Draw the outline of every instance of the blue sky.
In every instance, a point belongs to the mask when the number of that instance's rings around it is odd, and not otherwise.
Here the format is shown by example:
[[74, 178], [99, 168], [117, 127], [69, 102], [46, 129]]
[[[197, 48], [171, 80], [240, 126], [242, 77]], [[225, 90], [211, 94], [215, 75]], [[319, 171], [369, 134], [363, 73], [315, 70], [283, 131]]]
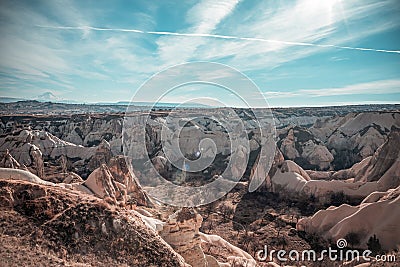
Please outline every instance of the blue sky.
[[[240, 1], [236, 0], [206, 1], [142, 1], [0, 1], [0, 96], [30, 98], [50, 91], [59, 98], [87, 102], [104, 102], [125, 101], [131, 99], [135, 92], [151, 75], [176, 64], [195, 61], [208, 61], [226, 64], [242, 72], [255, 82], [272, 106], [308, 106], [377, 103], [400, 103], [400, 51], [400, 11], [400, 3], [396, 0], [379, 1], [357, 0]], [[215, 90], [184, 90], [166, 97], [163, 101], [178, 102], [201, 96], [225, 98], [224, 94], [216, 86]], [[160, 32], [178, 33], [178, 35], [164, 34]], [[221, 36], [232, 36], [240, 38], [221, 38]], [[206, 37], [194, 34], [215, 35]]]

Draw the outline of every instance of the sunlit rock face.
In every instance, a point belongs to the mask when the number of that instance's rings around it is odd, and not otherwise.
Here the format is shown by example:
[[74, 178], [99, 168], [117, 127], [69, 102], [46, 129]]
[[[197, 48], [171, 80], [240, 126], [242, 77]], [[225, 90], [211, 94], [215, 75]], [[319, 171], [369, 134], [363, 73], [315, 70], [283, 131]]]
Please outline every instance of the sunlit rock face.
[[202, 223], [202, 217], [192, 209], [188, 208], [183, 208], [170, 216], [159, 235], [169, 244], [170, 244], [175, 251], [182, 255], [186, 262], [195, 267], [206, 267], [208, 264], [204, 253], [201, 248], [201, 239], [199, 233], [199, 229]]
[[368, 182], [381, 180], [381, 182], [392, 184], [396, 184], [396, 179], [391, 181], [391, 180], [385, 177], [390, 176], [399, 179], [400, 165], [400, 150], [398, 146], [400, 143], [400, 128], [392, 127], [391, 131], [385, 143], [377, 149], [370, 159], [367, 165], [356, 175], [355, 180], [358, 181], [364, 181]]
[[400, 181], [400, 153], [398, 148], [400, 143], [400, 128], [393, 126], [386, 140], [376, 151], [373, 155], [366, 158], [348, 169], [342, 170], [337, 172], [332, 175], [332, 179], [343, 179], [354, 178], [354, 182], [367, 183], [376, 182], [380, 187], [380, 189], [386, 191], [386, 188], [393, 188], [399, 185]]
[[116, 158], [111, 159], [108, 165], [102, 163], [99, 168], [95, 169], [89, 176], [83, 185], [90, 189], [95, 195], [101, 198], [109, 197], [117, 201], [131, 202], [130, 200], [134, 201], [136, 204], [146, 206], [150, 204], [149, 200], [145, 193], [142, 189], [132, 171], [127, 164], [126, 159], [121, 156]]
[[89, 148], [72, 144], [57, 137], [48, 132], [41, 130], [31, 130], [27, 129], [16, 132], [15, 133], [4, 137], [0, 137], [0, 147], [3, 151], [8, 149], [10, 154], [20, 163], [29, 166], [35, 161], [32, 155], [32, 150], [39, 149], [43, 156], [52, 159], [54, 159], [64, 155], [69, 158], [89, 159], [94, 153], [96, 148]]
[[375, 192], [366, 197], [360, 205], [356, 206], [352, 206], [345, 204], [338, 207], [331, 207], [325, 210], [319, 211], [311, 217], [305, 218], [299, 221], [297, 225], [297, 229], [311, 233], [316, 233], [328, 239], [335, 240], [342, 238], [346, 238], [352, 235], [356, 235], [358, 240], [358, 244], [353, 244], [358, 247], [367, 248], [367, 242], [374, 234], [378, 239], [383, 249], [388, 250], [396, 249], [400, 241], [400, 230], [398, 226], [400, 219], [400, 186], [395, 189], [390, 189], [385, 192]]
[[117, 154], [122, 152], [121, 149], [121, 137], [123, 116], [116, 114], [101, 115], [97, 114], [81, 114], [77, 115], [61, 115], [37, 116], [11, 117], [11, 120], [4, 123], [0, 122], [0, 134], [9, 134], [16, 130], [25, 129], [29, 128], [29, 129], [48, 132], [58, 138], [70, 143], [87, 147], [97, 146], [104, 140], [109, 141], [112, 152]]
[[64, 156], [72, 170], [85, 178], [91, 171], [87, 164], [96, 153], [96, 147], [86, 147], [74, 144], [63, 140], [55, 136], [48, 132], [41, 130], [35, 130], [25, 129], [6, 136], [0, 137], [0, 150], [6, 151], [8, 150], [10, 155], [22, 166], [26, 166], [27, 167], [36, 174], [43, 178], [45, 173], [45, 167], [48, 171], [49, 166], [45, 166], [43, 162], [51, 162], [54, 164], [59, 164], [59, 159]]
[[315, 233], [331, 240], [354, 237], [357, 241], [356, 247], [367, 248], [368, 240], [374, 235], [378, 238], [382, 248], [387, 250], [396, 249], [400, 241], [400, 232], [397, 226], [400, 219], [400, 156], [398, 147], [400, 143], [400, 129], [393, 126], [386, 140], [376, 151], [373, 155], [356, 164], [352, 168], [324, 175], [327, 180], [313, 180], [307, 181], [307, 177], [300, 175], [298, 169], [290, 169], [291, 176], [285, 180], [281, 178], [280, 181], [287, 190], [308, 194], [312, 194], [318, 197], [335, 193], [342, 193], [347, 196], [360, 198], [365, 197], [360, 205], [352, 206], [345, 204], [319, 211], [311, 217], [300, 220], [297, 225], [298, 230]]
[[[162, 229], [159, 233], [162, 238], [177, 252], [184, 258], [187, 263], [194, 267], [225, 266], [240, 266], [255, 267], [256, 263], [252, 256], [246, 252], [230, 243], [217, 235], [209, 235], [199, 232], [203, 219], [193, 208], [182, 208], [170, 216], [167, 221], [163, 224]], [[223, 261], [225, 262], [219, 262], [212, 256], [204, 253], [203, 246], [208, 252], [207, 248], [213, 247], [217, 247], [228, 250], [230, 255], [225, 255]]]

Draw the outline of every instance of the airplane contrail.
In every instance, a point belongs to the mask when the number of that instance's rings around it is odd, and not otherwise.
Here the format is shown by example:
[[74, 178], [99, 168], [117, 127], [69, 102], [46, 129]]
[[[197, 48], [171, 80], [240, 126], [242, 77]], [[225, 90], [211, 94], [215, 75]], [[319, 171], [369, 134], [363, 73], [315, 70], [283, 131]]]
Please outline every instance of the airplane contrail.
[[389, 53], [393, 53], [400, 54], [400, 50], [390, 50], [369, 48], [357, 47], [342, 46], [326, 44], [319, 44], [300, 42], [296, 42], [277, 40], [261, 38], [247, 37], [242, 37], [226, 35], [209, 34], [201, 33], [180, 33], [164, 31], [144, 31], [135, 29], [113, 28], [105, 28], [89, 26], [54, 26], [36, 25], [37, 27], [53, 29], [70, 30], [83, 30], [104, 31], [127, 32], [140, 33], [144, 34], [159, 35], [184, 36], [189, 37], [204, 37], [222, 39], [238, 40], [251, 41], [262, 42], [277, 43], [289, 45], [304, 46], [309, 46], [327, 48], [333, 48], [350, 50], [367, 51]]

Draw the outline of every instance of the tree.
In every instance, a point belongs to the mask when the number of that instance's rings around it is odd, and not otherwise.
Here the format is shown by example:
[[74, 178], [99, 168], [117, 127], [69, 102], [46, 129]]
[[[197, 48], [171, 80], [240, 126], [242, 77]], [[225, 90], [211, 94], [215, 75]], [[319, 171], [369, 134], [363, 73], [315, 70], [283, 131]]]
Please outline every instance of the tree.
[[339, 191], [341, 192], [335, 192], [331, 194], [331, 205], [338, 206], [339, 206], [344, 203], [347, 203], [348, 201], [347, 197], [346, 196], [343, 191]]
[[374, 235], [370, 237], [367, 243], [368, 249], [371, 250], [374, 255], [375, 255], [382, 252], [382, 248], [379, 240], [376, 236], [375, 233]]
[[360, 237], [358, 233], [353, 232], [349, 232], [344, 238], [345, 238], [350, 246], [351, 247], [353, 247], [359, 244], [360, 244]]

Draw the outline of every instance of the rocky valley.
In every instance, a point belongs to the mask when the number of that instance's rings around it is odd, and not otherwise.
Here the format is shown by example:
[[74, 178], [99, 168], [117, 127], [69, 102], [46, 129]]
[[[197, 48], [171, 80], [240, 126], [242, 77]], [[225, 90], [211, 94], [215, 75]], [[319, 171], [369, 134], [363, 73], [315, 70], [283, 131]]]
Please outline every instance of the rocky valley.
[[[23, 101], [14, 103], [1, 104], [0, 133], [0, 230], [2, 263], [6, 266], [33, 265], [35, 261], [44, 266], [223, 266], [274, 266], [303, 264], [307, 266], [394, 266], [399, 261], [400, 237], [400, 105], [349, 106], [309, 108], [275, 108], [270, 112], [235, 109], [231, 113], [222, 108], [205, 109], [187, 108], [177, 111], [179, 117], [173, 117], [171, 108], [156, 108], [147, 113], [139, 107], [129, 111], [122, 105], [79, 105]], [[266, 246], [271, 250], [320, 250], [337, 244], [340, 239], [348, 240], [345, 249], [372, 250], [372, 261], [338, 260], [332, 263], [327, 258], [319, 262], [271, 259], [262, 260], [257, 253]], [[165, 204], [155, 191], [163, 192], [164, 188], [154, 182], [159, 173], [171, 185], [180, 186], [167, 197], [178, 199], [184, 195], [179, 190], [189, 187], [198, 187], [222, 180], [221, 185], [232, 184], [227, 193], [214, 201], [193, 207], [178, 207]], [[384, 253], [396, 256], [398, 261], [384, 264], [374, 256]], [[185, 200], [195, 202], [217, 192], [210, 191], [205, 194], [193, 194]], [[179, 156], [165, 148], [176, 146], [187, 161], [180, 161]], [[195, 168], [202, 158], [208, 162], [206, 168]], [[261, 180], [256, 190], [249, 190], [250, 183]], [[266, 146], [270, 146], [265, 162], [261, 151]], [[223, 124], [215, 118], [222, 114], [226, 116]], [[143, 132], [143, 143], [135, 137]], [[203, 114], [193, 120], [190, 114]], [[167, 128], [173, 123], [181, 128]], [[126, 120], [132, 115], [136, 121]], [[265, 131], [270, 135], [263, 140]]]

